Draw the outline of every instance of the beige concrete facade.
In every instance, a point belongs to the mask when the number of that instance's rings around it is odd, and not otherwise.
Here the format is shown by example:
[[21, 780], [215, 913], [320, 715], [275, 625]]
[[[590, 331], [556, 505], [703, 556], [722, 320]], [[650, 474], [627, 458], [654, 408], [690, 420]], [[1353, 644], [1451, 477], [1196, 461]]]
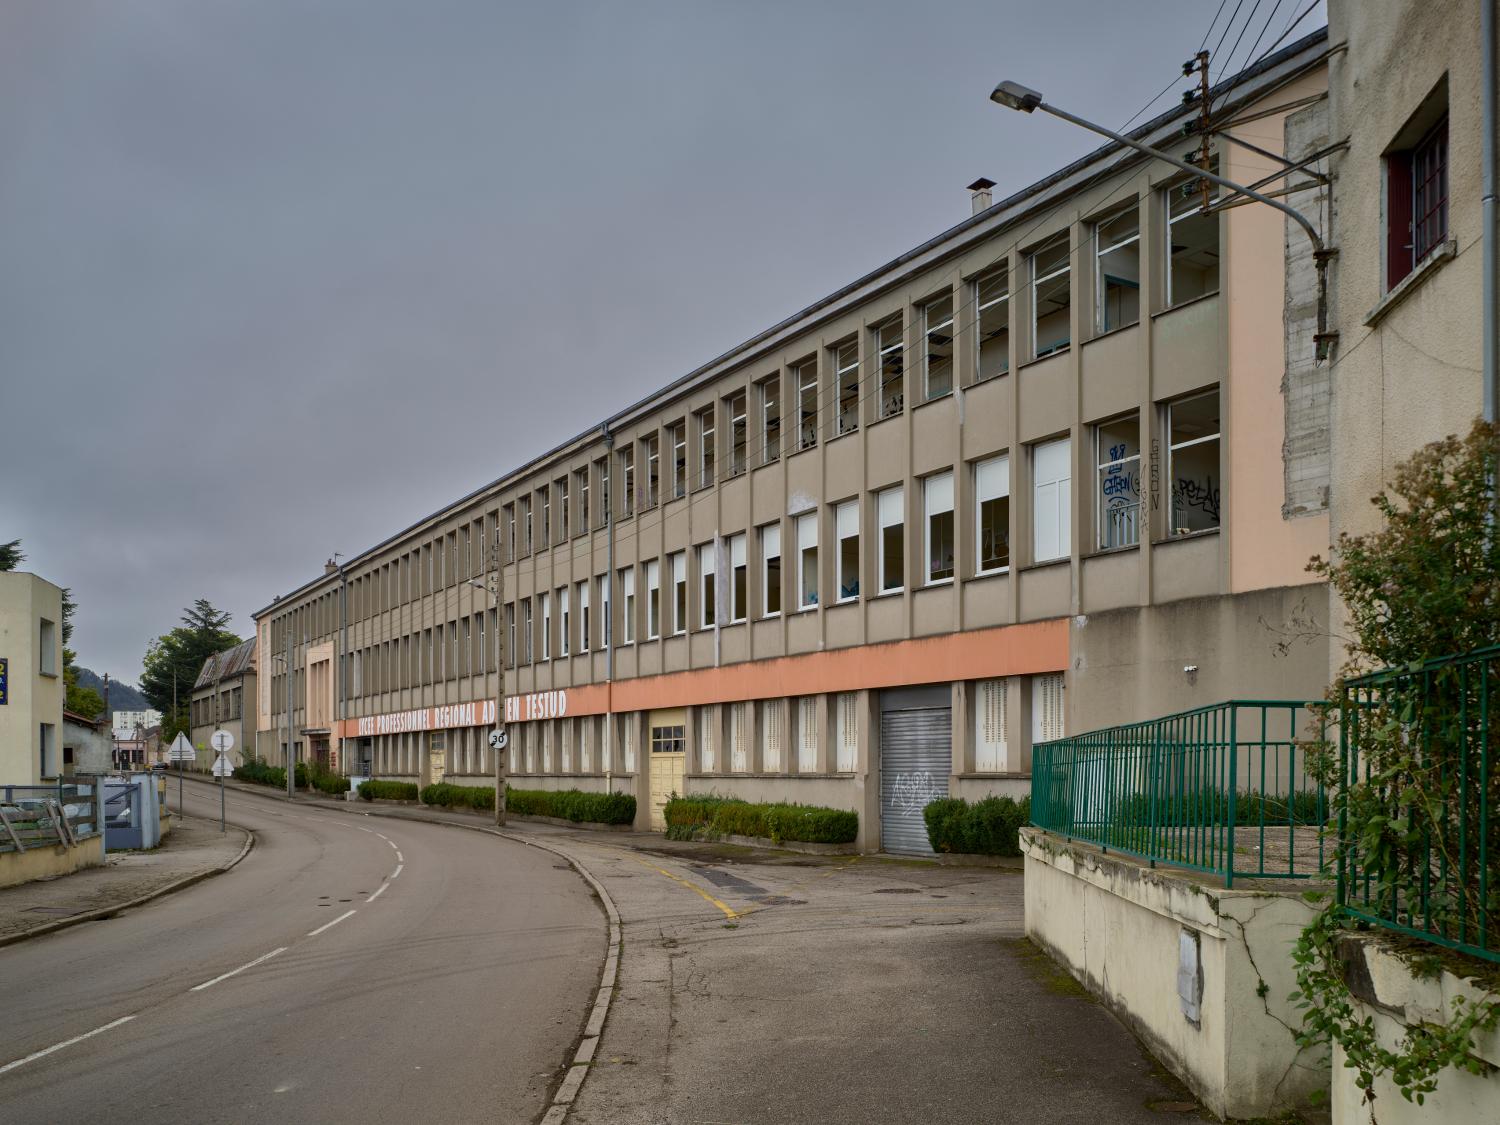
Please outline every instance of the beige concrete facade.
[[[1429, 441], [1466, 432], [1481, 409], [1481, 121], [1479, 4], [1466, 0], [1372, 4], [1335, 0], [1329, 4], [1330, 43], [1342, 47], [1330, 58], [1330, 98], [1334, 136], [1349, 143], [1336, 159], [1337, 322], [1340, 338], [1332, 373], [1333, 533], [1360, 534], [1376, 527], [1379, 513], [1367, 502], [1392, 478], [1394, 466]], [[1393, 182], [1411, 174], [1401, 161], [1446, 121], [1445, 222], [1424, 237], [1434, 244], [1425, 254], [1392, 268], [1392, 242], [1411, 243], [1413, 235], [1393, 196]]]
[[[1292, 609], [1327, 605], [1302, 568], [1327, 541], [1327, 512], [1283, 514], [1285, 256], [1279, 216], [1243, 206], [1200, 215], [1177, 170], [1110, 146], [1001, 202], [643, 400], [525, 465], [276, 601], [258, 613], [260, 747], [271, 761], [285, 754], [286, 641], [293, 640], [293, 741], [315, 749], [324, 730], [351, 772], [486, 784], [496, 765], [482, 738], [492, 721], [497, 644], [504, 644], [512, 785], [625, 789], [636, 794], [645, 827], [665, 785], [859, 809], [864, 848], [879, 848], [901, 708], [935, 717], [940, 766], [901, 775], [905, 794], [1026, 792], [1032, 741], [1207, 701], [1208, 687], [1315, 697], [1326, 680], [1327, 653], [1286, 663], [1260, 634], [1289, 627]], [[1283, 129], [1284, 105], [1320, 101], [1327, 77], [1318, 35], [1273, 56], [1237, 85], [1230, 102], [1256, 114], [1256, 131]], [[1144, 126], [1147, 143], [1180, 144], [1181, 112]], [[1216, 151], [1222, 171], [1248, 179], [1265, 174], [1228, 145]], [[501, 606], [487, 590], [497, 554], [504, 564]], [[1198, 663], [1201, 690], [1178, 689], [1184, 666]], [[317, 666], [336, 666], [345, 621], [349, 658], [326, 680]]]
[[0, 662], [4, 663], [5, 690], [0, 701], [0, 784], [36, 784], [63, 771], [63, 716], [65, 693], [63, 680], [62, 589], [35, 575], [22, 572], [0, 573]]

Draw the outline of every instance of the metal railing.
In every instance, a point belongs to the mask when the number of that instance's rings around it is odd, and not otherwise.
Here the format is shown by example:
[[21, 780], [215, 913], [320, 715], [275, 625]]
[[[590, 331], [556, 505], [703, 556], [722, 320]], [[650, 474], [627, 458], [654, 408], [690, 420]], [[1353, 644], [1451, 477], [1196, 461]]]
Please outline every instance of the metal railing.
[[1337, 880], [1338, 903], [1348, 915], [1490, 961], [1500, 961], [1500, 725], [1492, 724], [1492, 712], [1500, 703], [1500, 645], [1397, 669], [1387, 669], [1345, 682], [1340, 716]]
[[0, 852], [24, 852], [38, 847], [71, 846], [102, 832], [103, 823], [102, 785], [95, 782], [60, 782], [47, 785], [0, 785]]
[[1308, 774], [1302, 742], [1321, 738], [1320, 716], [1308, 702], [1234, 700], [1164, 717], [1038, 744], [1033, 750], [1032, 821], [1037, 827], [1114, 852], [1218, 875], [1231, 887], [1235, 878], [1305, 879], [1317, 876], [1324, 864], [1322, 831], [1330, 810], [1322, 787]]

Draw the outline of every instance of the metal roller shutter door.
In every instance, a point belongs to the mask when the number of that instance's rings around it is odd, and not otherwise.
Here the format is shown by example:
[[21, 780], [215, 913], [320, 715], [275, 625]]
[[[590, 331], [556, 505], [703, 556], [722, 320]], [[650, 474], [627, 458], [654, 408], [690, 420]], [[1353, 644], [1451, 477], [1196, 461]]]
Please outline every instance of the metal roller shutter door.
[[932, 855], [922, 809], [930, 801], [947, 796], [951, 764], [951, 707], [884, 712], [881, 717], [881, 801], [882, 849], [887, 852]]

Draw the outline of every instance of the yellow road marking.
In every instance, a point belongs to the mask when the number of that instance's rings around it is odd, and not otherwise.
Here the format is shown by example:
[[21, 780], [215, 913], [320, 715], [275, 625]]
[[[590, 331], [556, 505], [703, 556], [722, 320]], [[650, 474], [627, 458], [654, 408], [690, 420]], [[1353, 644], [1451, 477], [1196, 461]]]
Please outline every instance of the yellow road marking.
[[648, 868], [689, 889], [722, 911], [728, 920], [754, 913], [754, 910], [736, 911], [694, 883], [641, 858], [628, 849], [616, 846], [579, 841], [583, 846], [613, 853], [632, 860]]

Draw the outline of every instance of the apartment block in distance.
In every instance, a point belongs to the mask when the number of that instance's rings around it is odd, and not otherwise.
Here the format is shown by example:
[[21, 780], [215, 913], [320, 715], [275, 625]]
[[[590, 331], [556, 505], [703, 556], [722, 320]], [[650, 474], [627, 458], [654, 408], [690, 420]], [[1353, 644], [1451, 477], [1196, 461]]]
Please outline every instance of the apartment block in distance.
[[[658, 826], [669, 793], [713, 792], [858, 810], [864, 850], [928, 851], [921, 808], [938, 795], [1026, 794], [1034, 742], [1233, 697], [1317, 697], [1328, 678], [1327, 642], [1287, 643], [1303, 622], [1326, 620], [1328, 593], [1303, 568], [1328, 543], [1327, 505], [1287, 503], [1287, 338], [1316, 312], [1302, 301], [1312, 266], [1289, 255], [1282, 214], [1264, 206], [1227, 206], [1178, 169], [1112, 143], [999, 202], [977, 181], [969, 218], [609, 418], [577, 418], [578, 435], [274, 601], [258, 613], [260, 753], [282, 761], [287, 747], [381, 777], [491, 785], [497, 762], [487, 746], [502, 653], [512, 785], [633, 792], [641, 828]], [[1216, 90], [1234, 119], [1252, 121], [1258, 148], [1283, 135], [1289, 113], [1326, 99], [1326, 37], [1320, 32], [1272, 55]], [[1266, 158], [1214, 136], [1214, 166], [1237, 183], [1265, 179]], [[1144, 142], [1183, 149], [1183, 107], [1137, 129]], [[502, 604], [487, 590], [503, 566]]]
[[34, 785], [63, 774], [63, 724], [64, 698], [62, 636], [62, 588], [33, 574], [22, 572], [0, 572], [0, 784]]

